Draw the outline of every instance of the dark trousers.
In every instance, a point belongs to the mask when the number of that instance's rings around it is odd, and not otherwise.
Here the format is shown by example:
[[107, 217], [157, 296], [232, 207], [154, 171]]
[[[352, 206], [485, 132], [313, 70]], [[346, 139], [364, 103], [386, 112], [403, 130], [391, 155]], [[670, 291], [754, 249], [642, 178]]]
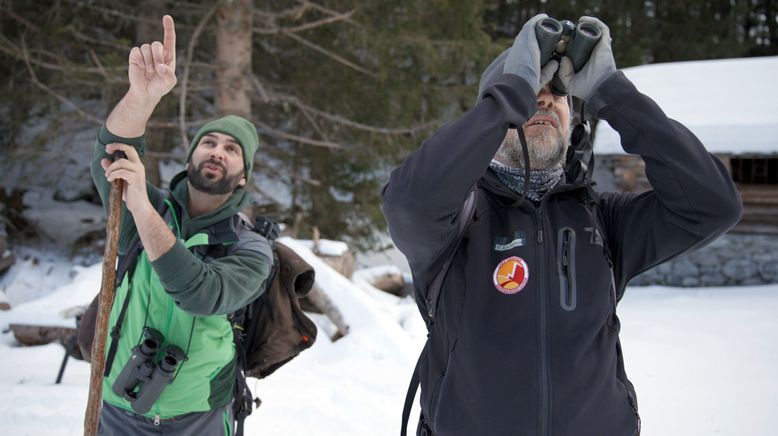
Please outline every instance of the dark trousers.
[[157, 425], [154, 420], [121, 408], [103, 402], [98, 431], [99, 436], [156, 436], [160, 435], [169, 436], [231, 436], [233, 432], [234, 422], [231, 403], [223, 407], [206, 412], [196, 412], [178, 416], [173, 418], [159, 420]]

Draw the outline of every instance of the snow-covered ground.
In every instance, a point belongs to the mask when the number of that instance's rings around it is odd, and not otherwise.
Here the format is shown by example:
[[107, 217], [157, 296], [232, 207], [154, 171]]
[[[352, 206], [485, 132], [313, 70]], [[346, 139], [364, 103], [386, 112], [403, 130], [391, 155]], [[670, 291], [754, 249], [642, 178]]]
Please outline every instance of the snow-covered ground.
[[[778, 342], [774, 333], [778, 331], [778, 286], [693, 289], [656, 288], [630, 288], [620, 306], [623, 345], [626, 357], [627, 370], [638, 391], [644, 436], [685, 436], [692, 435], [759, 436], [777, 435], [775, 423], [778, 419]], [[408, 380], [426, 333], [413, 301], [370, 290], [361, 279], [358, 286], [335, 273], [296, 240], [283, 239], [316, 268], [318, 282], [341, 309], [351, 328], [349, 335], [334, 343], [328, 341], [324, 324], [315, 346], [264, 381], [249, 380], [254, 391], [264, 402], [247, 421], [247, 434], [276, 435], [398, 435], [401, 411]], [[88, 387], [89, 366], [83, 362], [70, 360], [61, 385], [53, 384], [64, 352], [62, 346], [18, 347], [10, 332], [0, 335], [0, 435], [81, 435]], [[15, 296], [14, 310], [0, 313], [0, 329], [13, 322], [28, 322], [73, 325], [72, 319], [62, 319], [62, 309], [89, 302], [100, 284], [100, 265], [76, 269], [74, 278], [51, 294], [25, 299]], [[26, 274], [36, 274], [31, 267], [21, 265]]]

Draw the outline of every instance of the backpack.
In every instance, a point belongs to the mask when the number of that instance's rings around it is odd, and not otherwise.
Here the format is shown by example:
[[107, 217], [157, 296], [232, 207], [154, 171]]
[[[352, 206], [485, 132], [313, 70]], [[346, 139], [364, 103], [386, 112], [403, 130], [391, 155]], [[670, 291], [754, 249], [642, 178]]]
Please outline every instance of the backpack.
[[[232, 219], [238, 219], [250, 229], [266, 238], [271, 244], [274, 259], [270, 274], [264, 284], [264, 291], [258, 298], [229, 316], [233, 329], [233, 338], [235, 342], [238, 367], [236, 378], [233, 408], [233, 415], [237, 422], [236, 436], [243, 435], [243, 421], [260, 402], [258, 398], [254, 398], [246, 382], [246, 377], [264, 378], [314, 344], [317, 334], [317, 328], [311, 319], [302, 311], [299, 300], [307, 294], [314, 284], [315, 270], [291, 249], [275, 241], [279, 234], [279, 226], [265, 217], [257, 218], [255, 225], [251, 225], [245, 215], [239, 213]], [[85, 361], [91, 362], [91, 351], [99, 302], [99, 294], [93, 300], [81, 318], [78, 327], [78, 346]], [[132, 247], [118, 259], [116, 276], [119, 281], [126, 274], [132, 274], [143, 247], [138, 237]], [[115, 324], [109, 334], [116, 340], [121, 335], [121, 326], [129, 300], [129, 291]], [[107, 353], [104, 376], [110, 373], [119, 340], [113, 341]], [[163, 201], [156, 211], [167, 220], [167, 201]]]
[[313, 345], [317, 334], [316, 324], [302, 311], [299, 299], [304, 297], [312, 289], [315, 279], [315, 270], [291, 249], [280, 243], [275, 242], [279, 232], [278, 225], [260, 216], [252, 230], [266, 237], [273, 247], [274, 262], [271, 274], [266, 281], [265, 291], [256, 300], [230, 315], [238, 359], [238, 367], [233, 406], [233, 415], [237, 422], [236, 435], [242, 436], [244, 419], [262, 402], [254, 397], [246, 382], [246, 377], [264, 378], [271, 374], [305, 350]]

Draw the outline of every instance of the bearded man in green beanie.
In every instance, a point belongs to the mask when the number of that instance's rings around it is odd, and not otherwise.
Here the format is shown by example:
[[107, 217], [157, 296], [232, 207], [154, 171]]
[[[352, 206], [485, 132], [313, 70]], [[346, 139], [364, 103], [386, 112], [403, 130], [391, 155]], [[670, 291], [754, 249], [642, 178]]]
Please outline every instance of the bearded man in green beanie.
[[[167, 193], [147, 182], [140, 157], [145, 151], [144, 134], [147, 121], [161, 98], [175, 86], [175, 30], [172, 17], [163, 17], [164, 40], [132, 48], [129, 57], [129, 89], [99, 131], [91, 167], [93, 179], [107, 211], [111, 181], [125, 180], [124, 200], [119, 243], [120, 271], [123, 262], [134, 261], [134, 267], [117, 277], [117, 289], [111, 312], [103, 392], [103, 407], [99, 431], [100, 435], [231, 435], [233, 427], [232, 407], [236, 377], [236, 352], [229, 314], [258, 298], [270, 273], [273, 255], [267, 239], [252, 231], [236, 214], [251, 201], [245, 187], [250, 178], [259, 141], [256, 128], [244, 118], [230, 115], [208, 123], [198, 131], [188, 150], [186, 170], [174, 177]], [[123, 152], [127, 159], [111, 159], [117, 151]]]

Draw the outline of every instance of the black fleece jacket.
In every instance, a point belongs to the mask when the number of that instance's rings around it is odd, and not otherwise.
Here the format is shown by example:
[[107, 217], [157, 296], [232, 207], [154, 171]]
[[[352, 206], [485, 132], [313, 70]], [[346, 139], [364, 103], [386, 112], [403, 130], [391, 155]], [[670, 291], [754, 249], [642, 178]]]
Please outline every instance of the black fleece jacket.
[[[602, 193], [595, 202], [581, 186], [559, 185], [536, 206], [505, 187], [488, 167], [508, 128], [523, 125], [538, 108], [531, 87], [519, 76], [503, 75], [494, 80], [476, 105], [456, 121], [440, 129], [393, 171], [383, 194], [383, 208], [393, 240], [407, 258], [412, 269], [416, 297], [431, 333], [420, 360], [422, 418], [437, 436], [461, 435], [622, 436], [638, 434], [640, 426], [634, 389], [625, 374], [618, 334], [617, 302], [631, 277], [677, 255], [702, 247], [732, 227], [739, 219], [743, 205], [725, 166], [702, 146], [698, 139], [681, 124], [666, 117], [662, 110], [619, 72], [602, 82], [589, 104], [591, 109], [620, 133], [624, 150], [642, 156], [653, 190], [642, 194]], [[454, 249], [452, 265], [444, 281], [435, 319], [430, 319], [423, 304], [431, 281]], [[476, 186], [476, 209], [460, 245], [456, 245], [457, 223], [465, 197]]]

